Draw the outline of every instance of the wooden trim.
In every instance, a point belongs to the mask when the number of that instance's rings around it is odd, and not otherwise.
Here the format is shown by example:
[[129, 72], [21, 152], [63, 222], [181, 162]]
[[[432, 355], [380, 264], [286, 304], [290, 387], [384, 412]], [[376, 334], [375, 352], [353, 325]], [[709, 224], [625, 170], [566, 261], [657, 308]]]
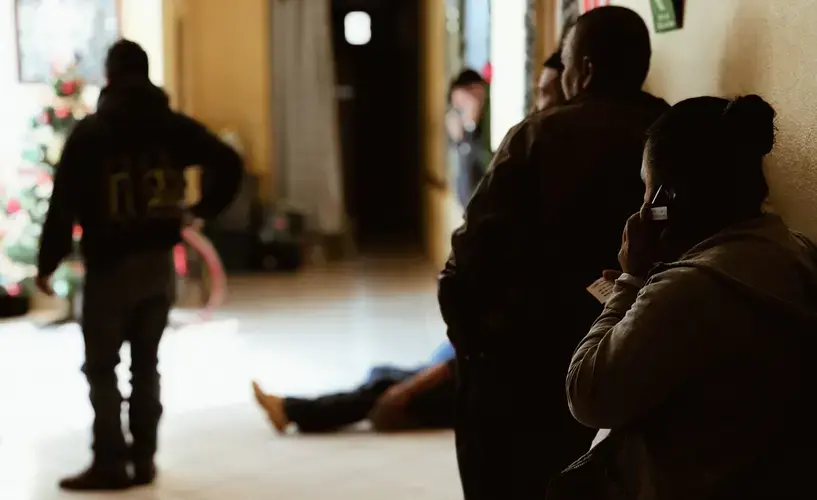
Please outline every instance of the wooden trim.
[[544, 62], [548, 53], [543, 42], [543, 38], [547, 30], [545, 23], [545, 8], [546, 0], [536, 0], [535, 24], [537, 31], [537, 41], [534, 50], [534, 55], [537, 67], [540, 67]]
[[557, 18], [558, 4], [559, 0], [539, 0], [541, 4], [540, 13], [540, 36], [542, 37], [540, 45], [543, 50], [543, 64], [545, 58], [558, 49], [562, 34]]
[[175, 84], [175, 90], [177, 108], [181, 110], [187, 110], [189, 106], [187, 99], [187, 73], [184, 68], [185, 52], [185, 32], [185, 20], [180, 16], [174, 16], [173, 22], [174, 48], [174, 68], [173, 68]]
[[424, 203], [425, 239], [426, 254], [435, 265], [441, 266], [448, 252], [449, 236], [448, 220], [450, 216], [447, 201], [450, 197], [450, 189], [438, 189], [446, 177], [447, 161], [445, 149], [445, 138], [444, 117], [446, 109], [446, 94], [448, 62], [450, 47], [446, 23], [446, 2], [439, 0], [421, 0], [421, 34], [420, 41], [422, 45], [421, 59], [422, 119], [422, 142], [425, 180], [423, 192]]

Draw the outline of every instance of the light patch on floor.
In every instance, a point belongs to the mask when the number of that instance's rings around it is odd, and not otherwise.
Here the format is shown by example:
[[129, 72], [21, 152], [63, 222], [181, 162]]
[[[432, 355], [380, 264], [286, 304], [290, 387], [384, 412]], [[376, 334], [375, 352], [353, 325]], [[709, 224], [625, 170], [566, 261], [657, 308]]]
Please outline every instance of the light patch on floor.
[[[0, 324], [0, 498], [12, 500], [47, 500], [109, 498], [136, 500], [376, 499], [461, 499], [451, 432], [384, 436], [361, 432], [315, 437], [297, 436], [275, 437], [251, 399], [250, 380], [257, 377], [267, 389], [284, 394], [308, 395], [355, 385], [372, 364], [390, 362], [410, 367], [422, 363], [445, 335], [436, 306], [434, 272], [422, 263], [402, 259], [358, 262], [297, 275], [235, 279], [231, 286], [231, 302], [209, 322], [199, 322], [184, 312], [162, 342], [161, 361], [166, 409], [159, 460], [163, 475], [156, 486], [115, 495], [70, 495], [57, 491], [55, 484], [62, 475], [75, 472], [88, 462], [88, 430], [91, 414], [87, 399], [87, 386], [81, 374], [82, 344], [78, 328], [71, 325], [42, 330], [22, 321]], [[123, 389], [127, 387], [127, 348], [119, 371]]]

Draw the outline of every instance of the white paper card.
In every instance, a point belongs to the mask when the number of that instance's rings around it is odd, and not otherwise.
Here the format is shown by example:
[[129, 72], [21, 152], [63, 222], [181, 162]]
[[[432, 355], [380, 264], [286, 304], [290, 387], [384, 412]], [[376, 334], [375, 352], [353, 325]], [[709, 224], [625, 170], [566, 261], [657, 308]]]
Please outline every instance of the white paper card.
[[605, 304], [614, 291], [615, 282], [600, 278], [588, 287], [587, 286], [587, 291], [602, 304]]
[[654, 207], [650, 209], [651, 211], [651, 216], [652, 220], [657, 221], [661, 221], [668, 220], [668, 211], [667, 207]]

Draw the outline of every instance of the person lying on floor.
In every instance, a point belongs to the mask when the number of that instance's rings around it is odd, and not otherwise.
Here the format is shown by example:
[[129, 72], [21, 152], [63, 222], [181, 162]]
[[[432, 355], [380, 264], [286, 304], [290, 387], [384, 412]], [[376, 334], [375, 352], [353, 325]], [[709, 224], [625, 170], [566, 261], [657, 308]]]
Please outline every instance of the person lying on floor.
[[366, 420], [370, 421], [376, 430], [387, 431], [452, 428], [454, 424], [455, 369], [454, 350], [450, 342], [445, 342], [435, 352], [427, 365], [415, 370], [409, 370], [388, 366], [373, 367], [364, 383], [354, 390], [322, 396], [312, 399], [278, 396], [265, 393], [257, 382], [253, 382], [254, 397], [264, 410], [273, 426], [279, 433], [283, 433], [293, 424], [301, 433], [318, 433], [335, 431]]

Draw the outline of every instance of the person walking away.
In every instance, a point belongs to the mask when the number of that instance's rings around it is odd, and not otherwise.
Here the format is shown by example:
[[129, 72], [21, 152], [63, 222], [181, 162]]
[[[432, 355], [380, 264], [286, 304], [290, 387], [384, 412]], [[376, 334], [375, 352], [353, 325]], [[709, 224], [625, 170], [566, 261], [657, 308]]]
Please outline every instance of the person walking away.
[[[97, 112], [81, 120], [67, 140], [55, 174], [54, 189], [40, 244], [37, 285], [51, 295], [50, 276], [72, 249], [72, 226], [78, 222], [83, 228], [81, 248], [86, 268], [82, 326], [85, 349], [84, 371], [90, 387], [90, 399], [94, 412], [92, 465], [81, 474], [60, 481], [61, 488], [69, 490], [117, 490], [153, 482], [156, 474], [154, 458], [157, 448], [157, 430], [162, 411], [157, 354], [176, 288], [171, 248], [180, 242], [180, 233], [186, 215], [184, 169], [197, 164], [217, 181], [202, 187], [201, 201], [189, 211], [197, 218], [210, 219], [225, 209], [237, 193], [243, 170], [242, 161], [236, 153], [196, 121], [171, 110], [166, 94], [149, 81], [147, 53], [137, 44], [123, 39], [112, 46], [106, 58], [107, 85], [101, 92]], [[128, 403], [131, 444], [127, 445], [121, 422], [122, 400], [115, 371], [123, 342], [130, 343], [132, 391]]]
[[817, 246], [803, 235], [790, 230], [779, 216], [763, 212], [769, 189], [763, 170], [764, 157], [772, 151], [775, 140], [775, 110], [759, 96], [751, 95], [731, 100], [713, 97], [692, 98], [676, 104], [650, 131], [644, 156], [645, 205], [626, 225], [620, 256], [621, 271], [604, 310], [574, 353], [566, 383], [572, 415], [589, 426], [611, 429], [609, 436], [584, 458], [586, 465], [555, 480], [547, 499], [616, 500], [685, 500], [689, 499], [802, 500], [814, 498], [813, 476], [817, 461], [814, 432], [800, 424], [814, 421], [813, 407], [815, 332], [817, 325]]
[[639, 172], [645, 134], [649, 127], [669, 106], [663, 101], [640, 90], [648, 74], [651, 52], [649, 32], [643, 20], [632, 10], [617, 6], [597, 8], [583, 15], [567, 35], [562, 54], [564, 65], [562, 84], [568, 103], [526, 118], [508, 133], [466, 211], [464, 224], [452, 234], [452, 253], [439, 278], [439, 304], [456, 352], [459, 378], [456, 431], [458, 461], [466, 500], [543, 499], [549, 479], [587, 450], [596, 432], [577, 423], [569, 413], [563, 384], [572, 351], [602, 308], [585, 289], [597, 279], [599, 271], [616, 265], [622, 225], [641, 204], [643, 193]]
[[490, 109], [488, 84], [482, 76], [474, 70], [465, 69], [452, 82], [449, 89], [449, 102], [451, 109], [446, 117], [446, 122], [449, 138], [456, 149], [457, 169], [455, 176], [456, 192], [458, 200], [463, 208], [467, 205], [474, 191], [481, 180], [491, 159], [489, 113]]

